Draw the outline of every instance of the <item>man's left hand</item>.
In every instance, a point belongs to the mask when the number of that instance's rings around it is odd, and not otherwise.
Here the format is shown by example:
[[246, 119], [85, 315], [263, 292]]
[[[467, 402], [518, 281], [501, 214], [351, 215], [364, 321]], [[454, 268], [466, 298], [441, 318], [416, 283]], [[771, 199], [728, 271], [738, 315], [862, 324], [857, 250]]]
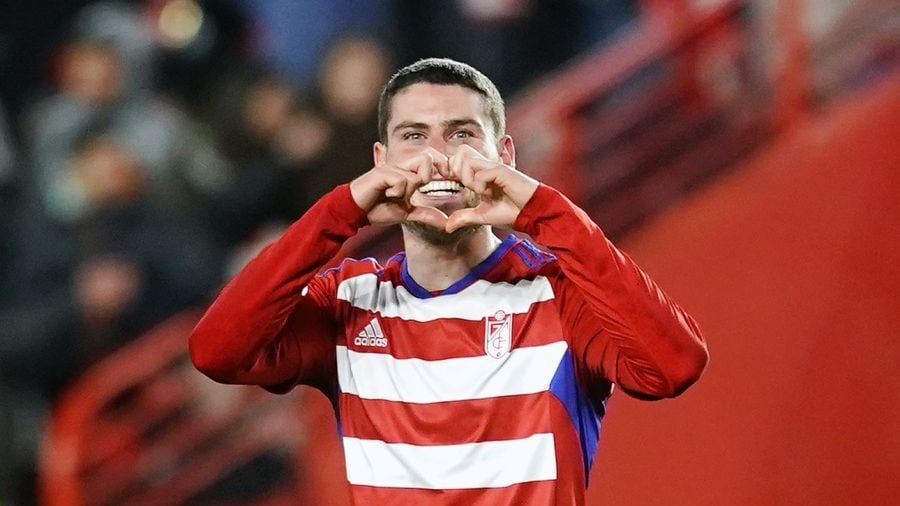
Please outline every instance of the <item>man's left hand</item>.
[[468, 146], [463, 146], [450, 158], [449, 169], [449, 176], [459, 180], [466, 187], [480, 196], [480, 202], [476, 207], [457, 210], [450, 215], [446, 227], [448, 232], [470, 225], [490, 225], [502, 227], [511, 227], [520, 211], [529, 200], [539, 186], [539, 182], [510, 166], [498, 161], [489, 160], [476, 150]]

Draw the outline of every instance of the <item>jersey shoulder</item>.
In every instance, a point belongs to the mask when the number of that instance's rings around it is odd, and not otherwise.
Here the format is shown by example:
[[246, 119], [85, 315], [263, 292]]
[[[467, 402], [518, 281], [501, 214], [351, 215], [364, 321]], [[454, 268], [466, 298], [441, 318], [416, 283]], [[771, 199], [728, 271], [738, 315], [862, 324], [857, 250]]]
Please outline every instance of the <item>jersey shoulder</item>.
[[378, 275], [385, 270], [377, 260], [371, 257], [361, 258], [363, 259], [347, 258], [340, 261], [337, 265], [323, 270], [316, 274], [316, 278], [331, 278], [338, 282], [361, 275], [372, 274]]
[[537, 245], [528, 238], [521, 238], [513, 244], [507, 256], [509, 262], [520, 276], [526, 277], [538, 275], [549, 276], [553, 276], [559, 272], [558, 260], [556, 256]]

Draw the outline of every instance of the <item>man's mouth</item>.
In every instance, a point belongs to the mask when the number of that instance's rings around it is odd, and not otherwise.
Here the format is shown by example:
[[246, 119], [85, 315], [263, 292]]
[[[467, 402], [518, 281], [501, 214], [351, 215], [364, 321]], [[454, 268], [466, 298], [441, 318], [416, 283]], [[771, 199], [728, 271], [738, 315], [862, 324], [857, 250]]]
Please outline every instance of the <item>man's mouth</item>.
[[447, 180], [440, 180], [436, 181], [432, 181], [418, 189], [418, 192], [431, 196], [447, 196], [459, 193], [463, 187], [459, 182]]

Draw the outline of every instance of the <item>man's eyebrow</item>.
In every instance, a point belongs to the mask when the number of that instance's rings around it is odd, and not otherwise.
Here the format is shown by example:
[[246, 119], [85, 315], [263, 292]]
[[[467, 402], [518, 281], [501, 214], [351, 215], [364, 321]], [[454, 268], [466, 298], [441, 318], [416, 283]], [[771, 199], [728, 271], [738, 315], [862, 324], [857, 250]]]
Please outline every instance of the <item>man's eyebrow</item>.
[[458, 119], [448, 120], [442, 123], [445, 128], [452, 128], [460, 126], [468, 125], [472, 125], [477, 127], [482, 128], [481, 124], [473, 118], [462, 118]]
[[407, 128], [426, 130], [429, 128], [426, 123], [410, 121], [405, 121], [398, 124], [392, 129], [392, 133], [396, 133], [399, 130]]

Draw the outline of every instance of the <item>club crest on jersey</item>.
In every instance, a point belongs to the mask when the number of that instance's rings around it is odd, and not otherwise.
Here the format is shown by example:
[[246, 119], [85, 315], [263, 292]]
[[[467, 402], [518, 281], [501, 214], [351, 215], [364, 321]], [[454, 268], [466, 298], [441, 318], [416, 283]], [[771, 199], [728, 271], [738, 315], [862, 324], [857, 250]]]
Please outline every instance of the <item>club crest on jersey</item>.
[[512, 314], [508, 314], [501, 310], [497, 310], [493, 315], [486, 316], [485, 337], [485, 341], [484, 348], [487, 355], [497, 359], [501, 358], [510, 352], [512, 337]]

